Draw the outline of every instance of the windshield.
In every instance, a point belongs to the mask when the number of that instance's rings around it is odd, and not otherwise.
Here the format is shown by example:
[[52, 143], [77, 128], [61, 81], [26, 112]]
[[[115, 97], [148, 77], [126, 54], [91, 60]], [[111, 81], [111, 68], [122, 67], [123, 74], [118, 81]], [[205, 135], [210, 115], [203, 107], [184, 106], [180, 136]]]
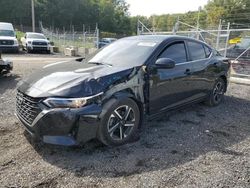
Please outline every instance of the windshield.
[[27, 38], [36, 39], [46, 39], [45, 36], [44, 36], [40, 34], [27, 34]]
[[88, 58], [88, 63], [93, 63], [108, 64], [114, 66], [125, 66], [129, 65], [138, 66], [143, 64], [148, 58], [157, 46], [158, 43], [156, 42], [141, 40], [121, 39], [117, 41], [100, 50], [99, 53], [94, 54], [93, 56]]
[[246, 39], [242, 39], [241, 42], [236, 45], [236, 48], [242, 49], [246, 49], [250, 47], [250, 38]]
[[14, 37], [15, 36], [14, 31], [10, 30], [0, 30], [0, 36], [5, 36]]

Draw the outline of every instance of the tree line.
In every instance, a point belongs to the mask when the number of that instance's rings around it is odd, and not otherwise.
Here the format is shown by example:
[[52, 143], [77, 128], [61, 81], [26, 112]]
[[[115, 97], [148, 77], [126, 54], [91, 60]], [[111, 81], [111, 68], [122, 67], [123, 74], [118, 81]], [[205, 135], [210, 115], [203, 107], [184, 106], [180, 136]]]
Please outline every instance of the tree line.
[[[36, 23], [41, 20], [44, 26], [68, 30], [73, 26], [75, 30], [82, 30], [84, 24], [86, 28], [89, 27], [94, 28], [97, 22], [101, 31], [115, 33], [121, 35], [130, 35], [136, 33], [138, 19], [140, 19], [148, 28], [160, 31], [171, 31], [177, 20], [178, 19], [188, 24], [195, 26], [197, 25], [197, 19], [199, 13], [199, 26], [204, 29], [214, 27], [214, 28], [218, 27], [220, 18], [226, 22], [231, 22], [232, 27], [241, 28], [250, 27], [250, 0], [208, 0], [208, 3], [198, 11], [192, 11], [181, 14], [175, 14], [153, 15], [149, 17], [141, 16], [131, 17], [129, 13], [129, 6], [125, 0], [35, 0]], [[31, 0], [0, 0], [0, 21], [10, 22], [18, 25], [31, 26]], [[188, 29], [184, 26], [180, 26], [180, 29]]]

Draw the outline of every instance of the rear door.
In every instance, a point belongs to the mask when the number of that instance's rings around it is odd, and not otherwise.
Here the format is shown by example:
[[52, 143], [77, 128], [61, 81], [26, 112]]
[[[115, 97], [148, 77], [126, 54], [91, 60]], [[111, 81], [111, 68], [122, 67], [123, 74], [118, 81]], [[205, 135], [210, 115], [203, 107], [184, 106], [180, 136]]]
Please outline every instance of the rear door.
[[206, 96], [208, 92], [209, 92], [211, 88], [211, 84], [215, 83], [214, 82], [214, 76], [213, 71], [209, 70], [214, 67], [213, 62], [211, 57], [212, 55], [212, 51], [209, 47], [202, 43], [197, 41], [189, 40], [191, 41], [186, 41], [189, 53], [190, 61], [192, 65], [192, 75], [191, 80], [192, 78], [192, 83], [196, 98], [200, 98]]
[[192, 91], [192, 85], [190, 78], [191, 78], [192, 66], [188, 61], [188, 57], [187, 50], [185, 42], [182, 40], [180, 41], [176, 41], [166, 45], [165, 49], [160, 53], [157, 59], [162, 58], [170, 58], [176, 62], [176, 66], [172, 69], [155, 69], [150, 73], [149, 78], [150, 82], [149, 91], [150, 114], [152, 115], [157, 113], [183, 104], [189, 101], [193, 94]]

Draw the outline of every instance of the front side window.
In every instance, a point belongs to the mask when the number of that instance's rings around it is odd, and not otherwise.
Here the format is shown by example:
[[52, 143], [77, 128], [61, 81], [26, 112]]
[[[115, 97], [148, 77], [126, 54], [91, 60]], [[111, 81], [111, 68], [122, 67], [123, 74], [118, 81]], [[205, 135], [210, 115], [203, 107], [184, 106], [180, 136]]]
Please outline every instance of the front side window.
[[192, 61], [204, 59], [206, 58], [206, 56], [204, 48], [202, 44], [195, 42], [188, 42], [188, 45]]
[[175, 61], [177, 65], [179, 63], [187, 62], [187, 56], [184, 42], [180, 42], [172, 44], [165, 49], [160, 56], [160, 58], [169, 58]]

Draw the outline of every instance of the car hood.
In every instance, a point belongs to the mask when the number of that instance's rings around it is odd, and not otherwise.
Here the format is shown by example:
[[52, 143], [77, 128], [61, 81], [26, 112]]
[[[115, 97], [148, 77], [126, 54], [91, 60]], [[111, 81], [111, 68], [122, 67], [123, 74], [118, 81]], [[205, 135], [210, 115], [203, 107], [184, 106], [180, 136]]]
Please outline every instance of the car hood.
[[0, 40], [17, 40], [16, 37], [4, 36], [0, 36]]
[[31, 75], [26, 79], [24, 79], [18, 89], [20, 91], [25, 94], [29, 96], [38, 98], [49, 97], [85, 97], [97, 94], [101, 92], [105, 92], [108, 88], [114, 84], [122, 82], [122, 80], [126, 79], [134, 69], [130, 67], [117, 67], [106, 65], [99, 65], [91, 64], [75, 61], [70, 62], [60, 62], [45, 66], [40, 70]]
[[44, 42], [48, 43], [49, 41], [46, 39], [37, 39], [27, 38], [27, 42], [34, 42], [32, 41], [40, 42]]

